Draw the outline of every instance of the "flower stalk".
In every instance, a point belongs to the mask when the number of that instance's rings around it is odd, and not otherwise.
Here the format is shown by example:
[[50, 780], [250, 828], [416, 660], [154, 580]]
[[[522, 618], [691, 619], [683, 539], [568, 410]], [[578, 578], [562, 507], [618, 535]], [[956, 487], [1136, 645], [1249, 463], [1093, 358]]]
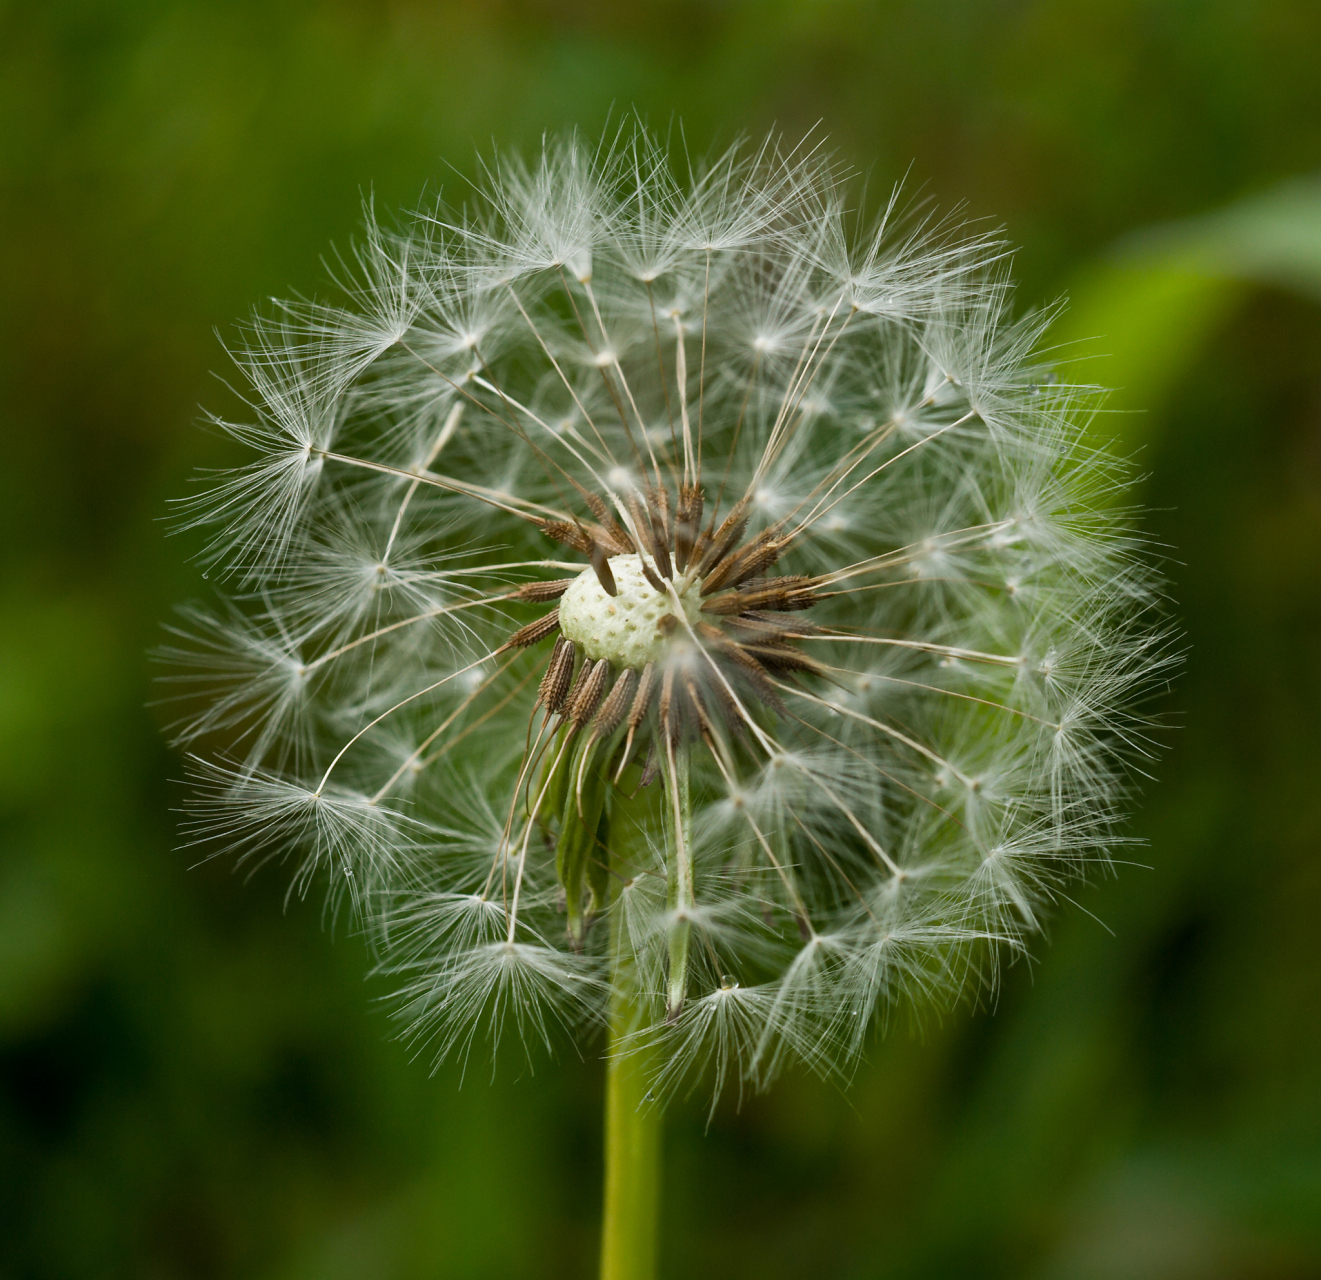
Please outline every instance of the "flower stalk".
[[646, 1002], [627, 937], [627, 918], [621, 898], [630, 891], [637, 868], [645, 864], [646, 820], [652, 806], [644, 791], [629, 798], [617, 788], [613, 795], [609, 840], [613, 907], [610, 932], [610, 986], [607, 1041], [604, 1154], [605, 1167], [600, 1280], [654, 1280], [657, 1266], [661, 1189], [663, 1109], [652, 1093], [656, 1065], [653, 1047], [638, 1035], [647, 1024]]

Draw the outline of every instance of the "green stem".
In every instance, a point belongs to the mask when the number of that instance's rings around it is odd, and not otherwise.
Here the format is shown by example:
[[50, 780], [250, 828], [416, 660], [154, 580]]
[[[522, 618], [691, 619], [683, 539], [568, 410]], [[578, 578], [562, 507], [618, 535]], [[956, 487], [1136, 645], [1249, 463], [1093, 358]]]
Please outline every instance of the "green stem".
[[605, 1187], [600, 1280], [654, 1280], [656, 1273], [661, 1172], [661, 1108], [649, 1098], [651, 1055], [646, 1048], [627, 1040], [643, 1024], [645, 1015], [632, 955], [628, 951], [624, 913], [618, 900], [635, 865], [626, 855], [627, 847], [642, 834], [639, 826], [649, 806], [641, 796], [629, 801], [617, 790], [611, 814], [610, 848], [616, 904], [611, 921], [611, 952], [612, 968], [606, 1077], [605, 1137]]

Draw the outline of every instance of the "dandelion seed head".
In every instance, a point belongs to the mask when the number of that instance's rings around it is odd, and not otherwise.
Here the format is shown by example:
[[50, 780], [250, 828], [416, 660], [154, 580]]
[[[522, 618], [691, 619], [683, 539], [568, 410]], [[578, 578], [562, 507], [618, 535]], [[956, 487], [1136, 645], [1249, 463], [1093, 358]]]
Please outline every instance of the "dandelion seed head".
[[852, 214], [846, 176], [821, 149], [769, 140], [686, 165], [641, 127], [590, 146], [577, 136], [549, 142], [535, 159], [494, 158], [465, 210], [436, 204], [393, 233], [375, 219], [341, 271], [342, 306], [291, 302], [253, 320], [235, 357], [248, 385], [249, 421], [218, 424], [252, 453], [181, 506], [182, 522], [210, 527], [218, 604], [189, 608], [166, 651], [179, 740], [201, 755], [192, 836], [252, 860], [290, 858], [297, 893], [322, 880], [374, 936], [406, 1033], [440, 1057], [512, 1034], [533, 1045], [590, 1033], [608, 1007], [612, 935], [640, 992], [639, 1036], [656, 1046], [658, 1096], [708, 1071], [717, 1086], [762, 1087], [791, 1060], [839, 1078], [899, 1005], [947, 1004], [992, 981], [1038, 929], [1067, 879], [1105, 861], [1116, 844], [1132, 766], [1152, 753], [1137, 700], [1168, 665], [1153, 571], [1120, 511], [1125, 471], [1086, 442], [1096, 392], [1057, 379], [1038, 359], [1051, 312], [1014, 317], [1003, 243], [890, 203], [869, 227]]

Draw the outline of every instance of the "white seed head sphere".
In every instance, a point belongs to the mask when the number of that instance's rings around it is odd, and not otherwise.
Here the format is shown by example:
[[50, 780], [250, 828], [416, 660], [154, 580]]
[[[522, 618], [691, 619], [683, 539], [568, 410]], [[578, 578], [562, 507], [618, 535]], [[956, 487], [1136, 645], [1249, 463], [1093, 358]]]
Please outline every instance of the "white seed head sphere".
[[[618, 594], [609, 596], [591, 568], [584, 571], [566, 591], [559, 604], [560, 633], [578, 646], [589, 660], [607, 659], [615, 668], [639, 670], [662, 658], [674, 633], [687, 633], [678, 620], [667, 624], [666, 620], [674, 617], [673, 600], [659, 593], [643, 574], [641, 557], [633, 553], [609, 557], [608, 563]], [[680, 599], [688, 626], [694, 624], [701, 614], [700, 578], [681, 591]]]
[[1069, 880], [1108, 860], [1146, 738], [1134, 707], [1166, 667], [1157, 585], [1122, 498], [1126, 472], [1095, 446], [1096, 395], [1041, 363], [1050, 313], [1013, 315], [1003, 242], [888, 206], [868, 228], [836, 165], [815, 144], [787, 148], [775, 137], [691, 168], [641, 127], [595, 144], [552, 140], [529, 164], [497, 156], [464, 210], [437, 203], [398, 233], [369, 222], [341, 302], [294, 301], [254, 321], [240, 362], [252, 420], [222, 425], [253, 454], [184, 508], [214, 530], [219, 604], [192, 608], [169, 657], [182, 664], [180, 741], [203, 753], [195, 829], [265, 863], [293, 854], [298, 892], [323, 879], [376, 936], [408, 1030], [442, 1056], [516, 1027], [528, 1042], [606, 1019], [613, 972], [634, 972], [662, 1091], [703, 1063], [758, 1087], [793, 1059], [829, 1074], [848, 1064], [899, 1004], [957, 1000], [1022, 951]]

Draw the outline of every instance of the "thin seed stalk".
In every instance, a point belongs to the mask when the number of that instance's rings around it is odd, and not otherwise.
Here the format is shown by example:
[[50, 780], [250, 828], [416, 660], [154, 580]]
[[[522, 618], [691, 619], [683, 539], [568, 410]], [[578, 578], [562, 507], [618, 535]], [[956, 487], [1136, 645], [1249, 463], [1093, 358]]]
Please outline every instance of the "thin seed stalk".
[[695, 903], [691, 854], [692, 812], [689, 750], [681, 746], [677, 753], [670, 752], [668, 785], [671, 793], [667, 799], [666, 810], [670, 829], [667, 852], [668, 882], [668, 908], [675, 921], [670, 932], [667, 994], [667, 1017], [677, 1019], [686, 998], [688, 959], [691, 925], [687, 916]]
[[644, 993], [639, 988], [635, 961], [630, 951], [623, 904], [620, 900], [645, 854], [644, 824], [651, 806], [643, 792], [628, 800], [623, 791], [615, 790], [608, 833], [615, 909], [611, 914], [611, 989], [609, 1008], [605, 1119], [605, 1177], [600, 1280], [654, 1280], [657, 1264], [661, 1168], [662, 1109], [649, 1096], [653, 1053], [649, 1046], [631, 1038], [645, 1024]]

